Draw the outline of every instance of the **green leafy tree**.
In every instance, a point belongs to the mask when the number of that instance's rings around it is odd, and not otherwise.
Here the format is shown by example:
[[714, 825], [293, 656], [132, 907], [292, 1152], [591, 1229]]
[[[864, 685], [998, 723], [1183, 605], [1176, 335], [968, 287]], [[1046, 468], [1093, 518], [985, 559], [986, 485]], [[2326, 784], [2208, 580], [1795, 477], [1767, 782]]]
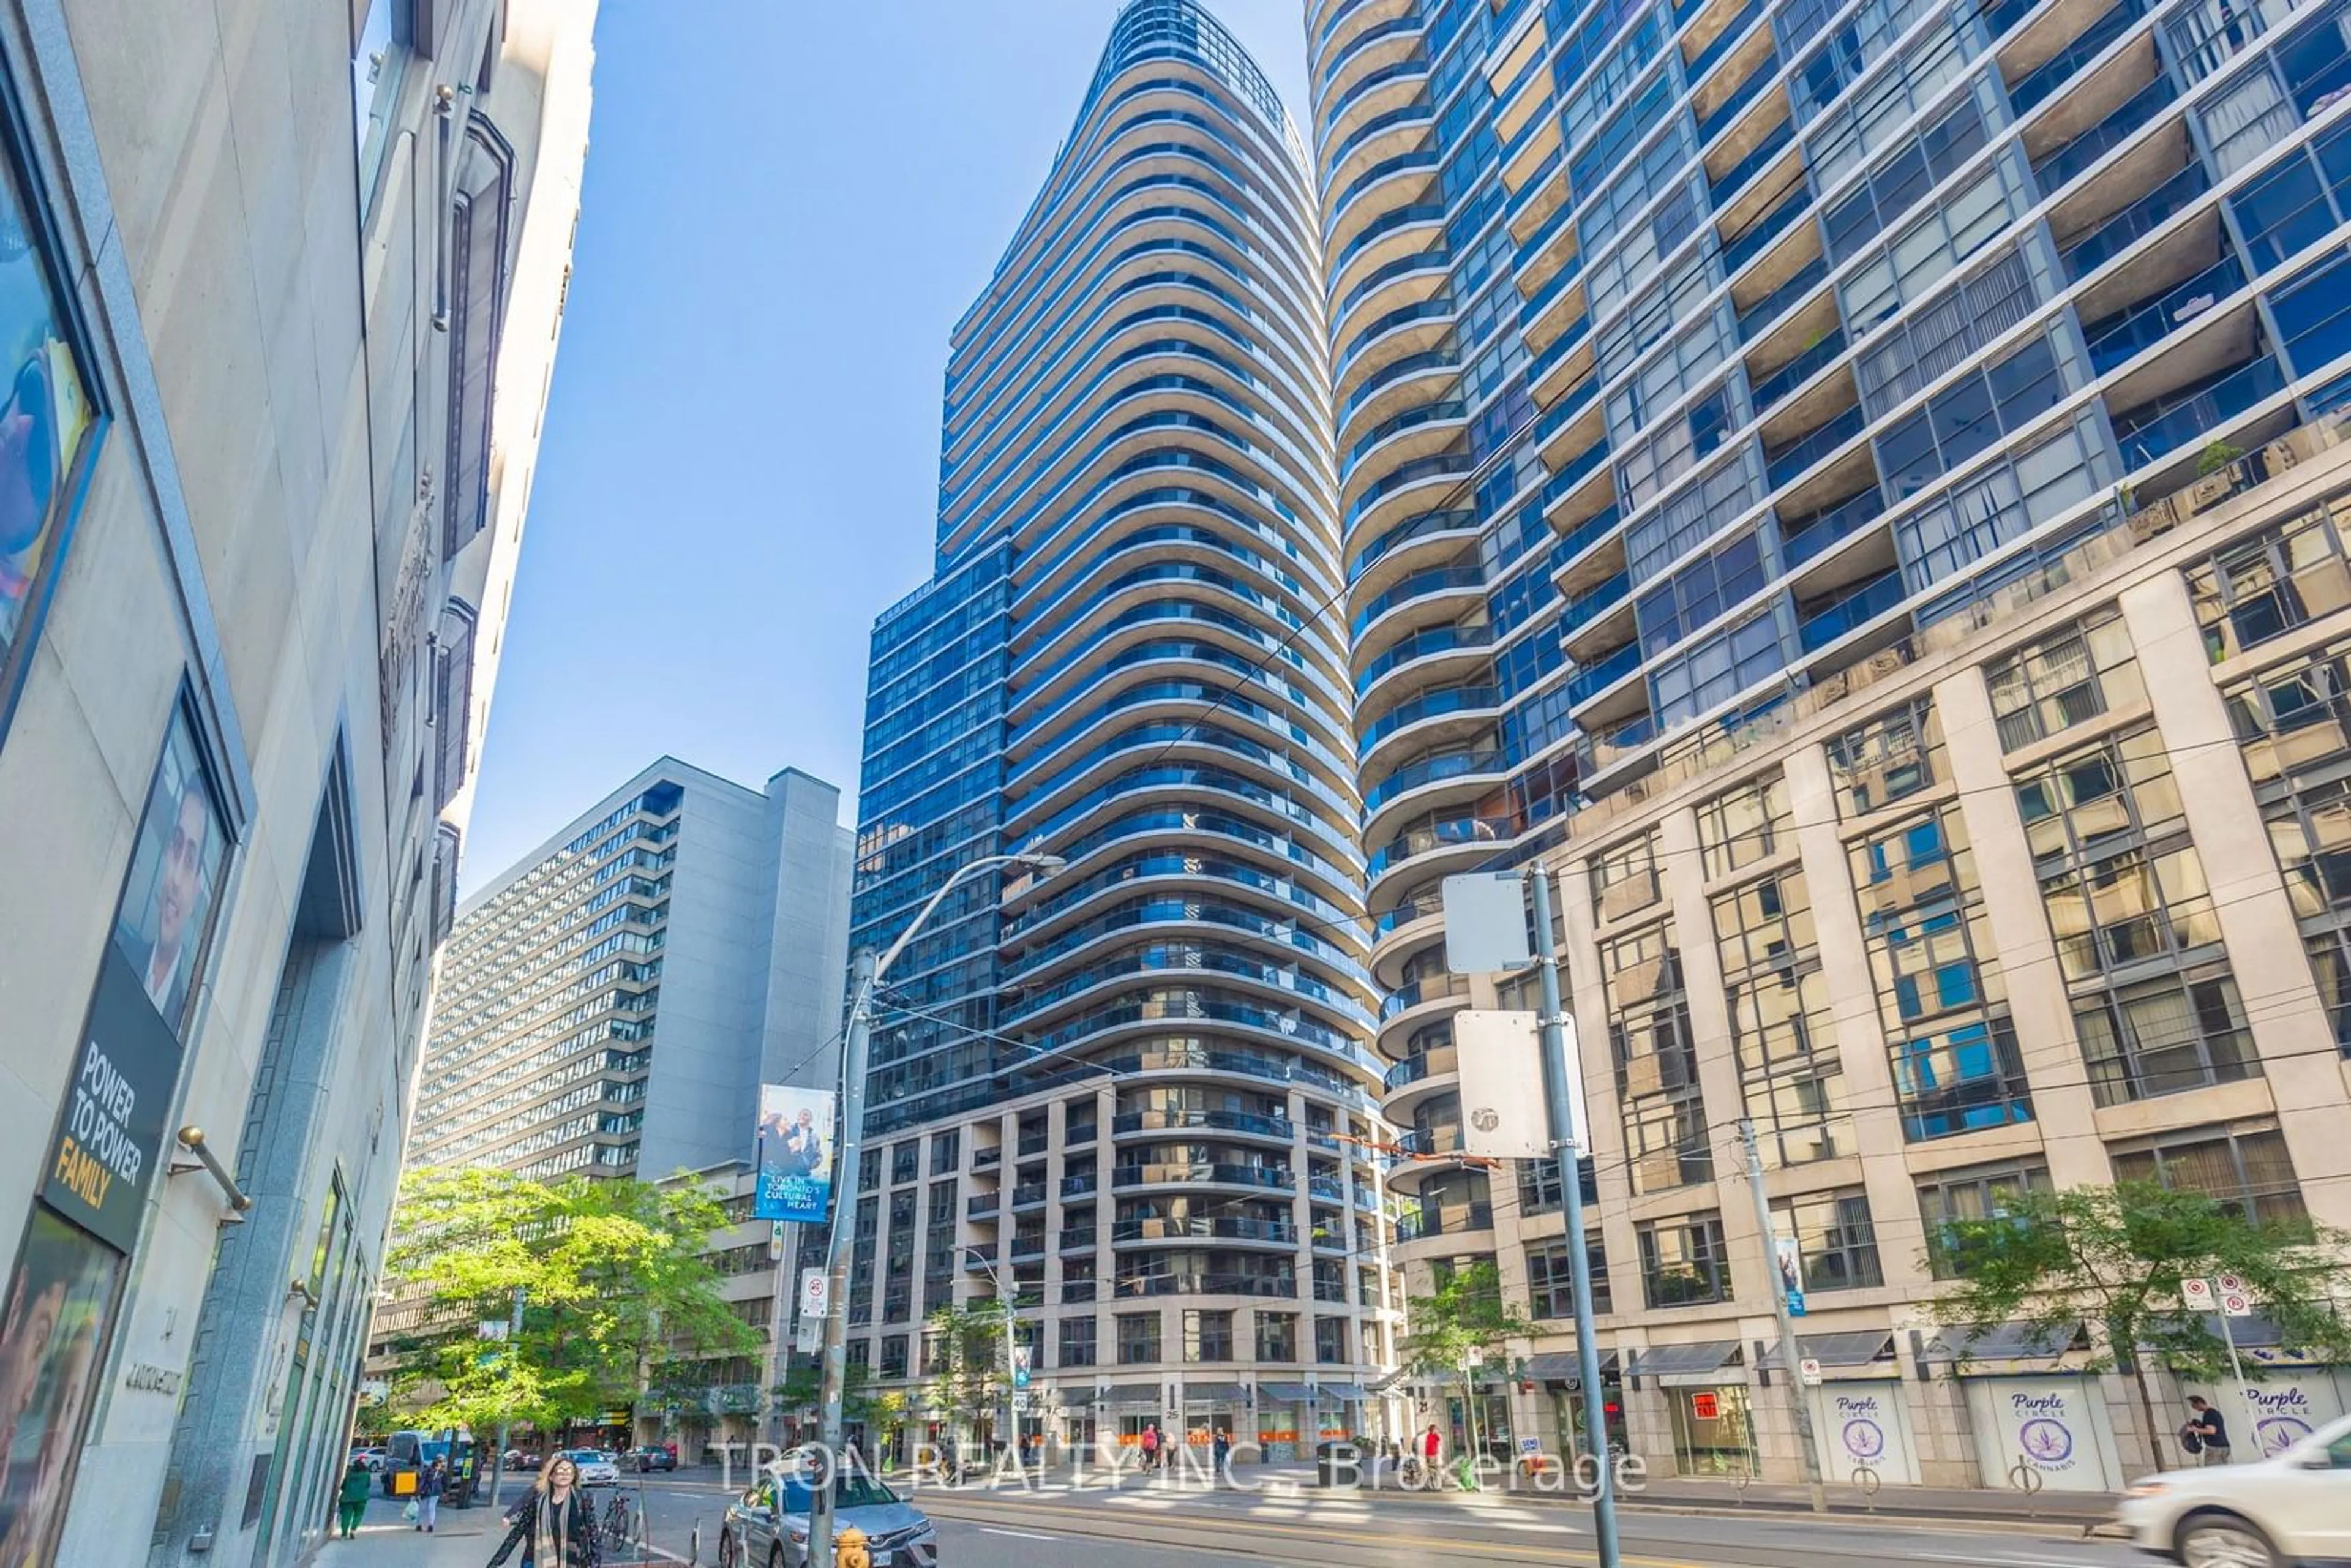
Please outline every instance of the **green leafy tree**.
[[2187, 1310], [2180, 1296], [2183, 1279], [2227, 1273], [2239, 1275], [2287, 1343], [2328, 1360], [2351, 1359], [2351, 1330], [2331, 1299], [2346, 1288], [2344, 1235], [2301, 1221], [2257, 1221], [2234, 1203], [2152, 1182], [2010, 1194], [2001, 1216], [1950, 1222], [1936, 1239], [1937, 1262], [1960, 1281], [1938, 1301], [1949, 1325], [1979, 1335], [2010, 1322], [2024, 1322], [2059, 1343], [2088, 1326], [2095, 1370], [2128, 1369], [2158, 1462], [2164, 1458], [2147, 1369], [2151, 1362], [2192, 1377], [2212, 1379], [2228, 1370], [2227, 1346], [2201, 1312]]
[[1475, 1431], [1475, 1389], [1470, 1365], [1473, 1355], [1482, 1360], [1498, 1360], [1505, 1354], [1509, 1340], [1531, 1335], [1534, 1324], [1503, 1298], [1497, 1267], [1490, 1261], [1479, 1261], [1439, 1274], [1431, 1293], [1409, 1298], [1406, 1312], [1407, 1332], [1398, 1343], [1406, 1369], [1428, 1376], [1459, 1380], [1465, 1412], [1470, 1412]]
[[1006, 1306], [995, 1300], [982, 1300], [967, 1305], [948, 1304], [933, 1311], [925, 1321], [932, 1370], [925, 1388], [929, 1404], [954, 1425], [975, 1432], [983, 1417], [1000, 1410], [1006, 1388], [1002, 1347]]
[[[392, 1297], [422, 1303], [414, 1321], [394, 1336], [393, 1405], [420, 1427], [493, 1428], [502, 1417], [547, 1428], [633, 1399], [656, 1353], [680, 1351], [696, 1356], [743, 1354], [757, 1347], [757, 1335], [730, 1312], [704, 1245], [725, 1220], [716, 1193], [696, 1184], [574, 1178], [550, 1185], [495, 1170], [426, 1168], [403, 1178], [384, 1282]], [[507, 1322], [521, 1292], [520, 1331], [505, 1339], [483, 1339], [479, 1324]]]
[[[790, 1369], [772, 1389], [781, 1413], [806, 1420], [816, 1420], [821, 1414], [821, 1370], [818, 1365]], [[881, 1400], [872, 1388], [872, 1375], [868, 1366], [850, 1362], [844, 1366], [842, 1401], [844, 1423], [864, 1425], [873, 1429]]]

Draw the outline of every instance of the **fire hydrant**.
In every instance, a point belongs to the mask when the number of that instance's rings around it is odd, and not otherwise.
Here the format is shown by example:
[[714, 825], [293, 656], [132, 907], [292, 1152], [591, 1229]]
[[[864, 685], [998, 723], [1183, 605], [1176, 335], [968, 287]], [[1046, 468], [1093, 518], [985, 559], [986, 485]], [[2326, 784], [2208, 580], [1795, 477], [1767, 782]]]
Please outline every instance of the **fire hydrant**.
[[834, 1568], [872, 1568], [872, 1560], [866, 1534], [852, 1524], [841, 1528], [835, 1537], [834, 1549]]

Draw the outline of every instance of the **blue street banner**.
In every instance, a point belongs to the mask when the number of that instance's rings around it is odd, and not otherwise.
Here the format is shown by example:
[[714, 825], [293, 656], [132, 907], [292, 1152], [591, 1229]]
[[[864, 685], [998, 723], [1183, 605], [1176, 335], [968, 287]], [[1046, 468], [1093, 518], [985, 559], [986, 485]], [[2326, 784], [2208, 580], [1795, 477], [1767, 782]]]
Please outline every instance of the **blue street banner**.
[[834, 1177], [836, 1143], [834, 1094], [831, 1091], [763, 1084], [760, 1096], [754, 1217], [760, 1219], [820, 1223], [827, 1218]]

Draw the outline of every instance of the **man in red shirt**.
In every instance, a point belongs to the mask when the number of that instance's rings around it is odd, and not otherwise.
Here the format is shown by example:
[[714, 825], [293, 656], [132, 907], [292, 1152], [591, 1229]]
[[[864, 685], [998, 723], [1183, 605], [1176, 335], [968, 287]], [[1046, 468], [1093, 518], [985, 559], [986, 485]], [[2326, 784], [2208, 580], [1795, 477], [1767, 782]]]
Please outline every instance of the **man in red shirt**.
[[1434, 1470], [1440, 1456], [1441, 1443], [1437, 1425], [1432, 1421], [1428, 1427], [1421, 1444], [1424, 1460], [1430, 1470]]

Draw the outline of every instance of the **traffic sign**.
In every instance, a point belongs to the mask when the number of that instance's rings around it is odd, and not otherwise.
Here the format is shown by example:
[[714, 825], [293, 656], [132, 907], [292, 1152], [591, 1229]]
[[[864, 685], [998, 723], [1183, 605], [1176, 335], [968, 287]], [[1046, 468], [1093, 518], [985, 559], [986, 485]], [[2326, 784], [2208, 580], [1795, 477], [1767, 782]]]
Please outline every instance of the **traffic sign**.
[[2218, 1292], [2222, 1313], [2229, 1318], [2245, 1318], [2252, 1315], [2252, 1303], [2251, 1296], [2241, 1290], [2233, 1291], [2224, 1288]]
[[1816, 1358], [1804, 1357], [1798, 1361], [1800, 1378], [1804, 1386], [1816, 1387], [1823, 1385], [1822, 1363]]
[[2216, 1310], [2216, 1298], [2212, 1281], [2202, 1277], [2189, 1277], [2182, 1280], [2180, 1291], [2183, 1309], [2193, 1312], [2210, 1312]]
[[830, 1281], [826, 1271], [820, 1267], [802, 1270], [800, 1284], [800, 1314], [803, 1319], [821, 1319], [829, 1314]]

